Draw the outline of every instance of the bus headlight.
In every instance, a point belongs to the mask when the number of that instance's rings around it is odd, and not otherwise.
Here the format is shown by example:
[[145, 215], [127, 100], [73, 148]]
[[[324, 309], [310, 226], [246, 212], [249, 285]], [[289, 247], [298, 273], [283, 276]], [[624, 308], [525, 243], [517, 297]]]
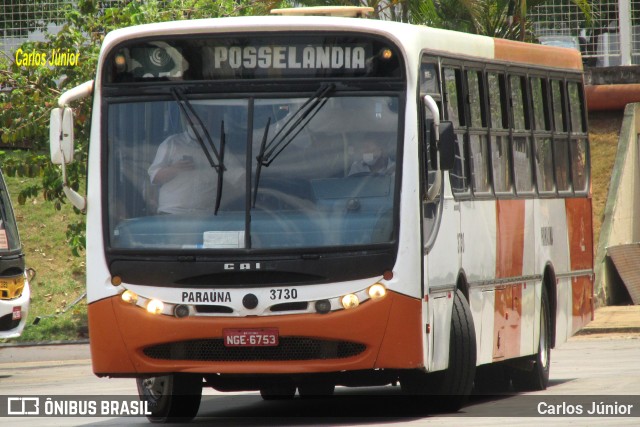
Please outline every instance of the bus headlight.
[[164, 308], [164, 304], [162, 301], [155, 299], [151, 299], [147, 304], [146, 309], [149, 313], [156, 314], [160, 314], [163, 312]]
[[385, 286], [379, 283], [376, 283], [368, 288], [368, 293], [369, 297], [373, 300], [381, 298], [385, 296], [386, 294], [386, 290]]
[[350, 294], [346, 295], [341, 298], [341, 302], [342, 304], [345, 309], [349, 309], [357, 307], [359, 305], [359, 301], [358, 297], [354, 294]]
[[129, 290], [126, 290], [126, 291], [122, 293], [121, 297], [123, 301], [128, 303], [135, 304], [136, 304], [138, 300], [138, 296], [136, 293]]

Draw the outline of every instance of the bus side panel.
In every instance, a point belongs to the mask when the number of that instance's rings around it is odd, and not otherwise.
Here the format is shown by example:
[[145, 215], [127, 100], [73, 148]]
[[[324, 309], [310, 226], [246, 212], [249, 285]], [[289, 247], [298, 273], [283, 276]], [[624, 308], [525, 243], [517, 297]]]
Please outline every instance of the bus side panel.
[[108, 298], [92, 303], [88, 305], [88, 313], [89, 329], [91, 332], [90, 347], [92, 359], [93, 370], [98, 376], [102, 373], [126, 373], [135, 372], [135, 369], [130, 358], [130, 354], [121, 335], [113, 305], [114, 298]]
[[487, 289], [476, 291], [472, 288], [470, 291], [470, 303], [472, 311], [474, 315], [474, 324], [476, 328], [477, 352], [477, 364], [480, 365], [489, 363], [493, 361], [493, 348], [495, 291], [494, 289]]
[[[523, 272], [525, 245], [525, 211], [526, 205], [524, 200], [497, 200], [496, 205], [496, 239], [497, 243], [496, 258], [496, 279], [521, 277]], [[522, 311], [522, 284], [509, 284], [503, 286], [499, 286], [495, 289], [493, 356], [494, 361], [520, 356], [521, 327], [520, 322]]]
[[431, 372], [447, 369], [449, 362], [449, 347], [450, 341], [451, 319], [453, 304], [453, 291], [446, 292], [434, 293], [430, 294], [429, 309], [429, 320], [431, 327], [431, 332], [428, 338], [432, 351], [429, 353], [432, 355], [428, 369]]
[[593, 239], [592, 230], [591, 199], [587, 198], [566, 199], [567, 224], [569, 244], [571, 272], [582, 271], [586, 274], [573, 278], [571, 283], [572, 293], [572, 318], [571, 331], [572, 335], [592, 319], [594, 310], [593, 303], [593, 284], [591, 271], [593, 267]]
[[494, 295], [493, 290], [489, 291], [484, 287], [477, 285], [493, 281], [495, 275], [496, 255], [496, 203], [492, 200], [472, 200], [460, 202], [461, 230], [465, 249], [462, 253], [462, 268], [470, 287], [469, 292], [469, 302], [474, 321], [477, 346], [477, 359], [478, 365], [491, 362], [494, 319]]

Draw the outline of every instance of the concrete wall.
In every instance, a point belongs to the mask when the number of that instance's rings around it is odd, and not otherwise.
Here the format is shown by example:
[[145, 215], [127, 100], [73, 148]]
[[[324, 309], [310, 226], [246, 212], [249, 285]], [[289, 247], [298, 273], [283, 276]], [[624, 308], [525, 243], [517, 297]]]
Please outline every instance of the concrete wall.
[[613, 268], [612, 263], [606, 261], [607, 248], [615, 245], [632, 243], [640, 241], [640, 210], [640, 159], [639, 154], [640, 110], [640, 103], [626, 105], [614, 166], [611, 177], [603, 221], [594, 261], [595, 277], [595, 293], [597, 306], [607, 305], [615, 303], [615, 296], [621, 294], [619, 287], [623, 286]]

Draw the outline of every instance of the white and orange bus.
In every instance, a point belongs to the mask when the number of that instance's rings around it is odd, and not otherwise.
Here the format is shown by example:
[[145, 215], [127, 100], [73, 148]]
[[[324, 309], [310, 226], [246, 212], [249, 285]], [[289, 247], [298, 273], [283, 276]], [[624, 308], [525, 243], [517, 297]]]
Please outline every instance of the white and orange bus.
[[580, 52], [391, 22], [330, 16], [268, 16], [185, 21], [133, 27], [110, 32], [103, 41], [95, 80], [64, 93], [52, 115], [52, 161], [63, 165], [73, 159], [72, 110], [67, 106], [80, 97], [93, 95], [87, 199], [64, 187], [73, 202], [87, 212], [87, 298], [93, 371], [99, 376], [137, 378], [139, 394], [153, 404], [152, 421], [195, 417], [204, 385], [221, 391], [258, 390], [265, 399], [332, 394], [335, 386], [383, 385], [399, 381], [406, 392], [447, 396], [439, 403], [456, 410], [472, 389], [545, 389], [549, 376], [550, 349], [566, 340], [592, 318], [593, 255], [588, 142]]

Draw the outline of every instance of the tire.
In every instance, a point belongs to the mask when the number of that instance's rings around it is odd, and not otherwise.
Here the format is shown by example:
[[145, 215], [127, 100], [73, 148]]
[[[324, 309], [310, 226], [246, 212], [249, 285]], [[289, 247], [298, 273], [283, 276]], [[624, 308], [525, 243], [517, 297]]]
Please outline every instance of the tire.
[[202, 393], [202, 377], [198, 375], [184, 374], [173, 374], [173, 375], [136, 379], [139, 397], [148, 403], [148, 408], [152, 414], [146, 417], [153, 423], [184, 422], [192, 421], [199, 409]]
[[463, 406], [471, 392], [475, 375], [477, 351], [474, 325], [470, 307], [463, 293], [458, 289], [455, 294], [452, 314], [449, 353], [449, 367], [445, 372], [440, 393], [442, 401], [440, 406], [446, 411], [457, 411]]
[[469, 305], [464, 295], [460, 290], [456, 290], [452, 312], [450, 336], [449, 357], [449, 366], [445, 371], [428, 374], [417, 371], [412, 372], [401, 379], [402, 390], [410, 394], [426, 394], [431, 395], [428, 400], [429, 409], [439, 412], [456, 412], [465, 404], [473, 386], [476, 367], [476, 342], [474, 325]]
[[260, 393], [262, 398], [267, 401], [274, 400], [289, 400], [294, 398], [296, 391], [296, 387], [293, 383], [287, 382], [277, 383], [271, 384], [260, 389]]
[[551, 327], [550, 308], [548, 295], [545, 287], [543, 285], [541, 300], [540, 332], [538, 349], [537, 354], [527, 358], [532, 368], [528, 370], [517, 369], [515, 368], [511, 370], [511, 375], [513, 386], [516, 391], [535, 391], [544, 390], [548, 387], [550, 367]]

